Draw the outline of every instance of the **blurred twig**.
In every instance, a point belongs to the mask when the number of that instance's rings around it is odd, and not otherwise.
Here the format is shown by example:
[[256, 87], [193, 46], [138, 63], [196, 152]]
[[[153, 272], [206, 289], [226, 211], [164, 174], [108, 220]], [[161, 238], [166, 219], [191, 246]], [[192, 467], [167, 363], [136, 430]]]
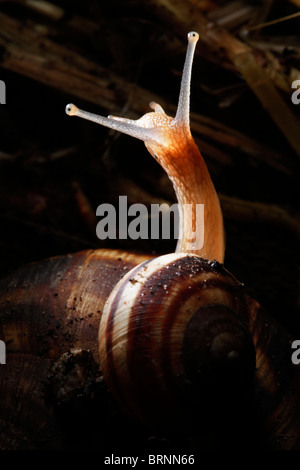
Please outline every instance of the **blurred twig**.
[[[45, 84], [93, 103], [112, 112], [119, 113], [120, 108], [134, 93], [134, 97], [131, 101], [130, 110], [132, 118], [139, 117], [147, 111], [147, 103], [153, 100], [160, 103], [170, 114], [175, 114], [175, 107], [166, 102], [164, 98], [156, 95], [143, 88], [133, 85], [109, 70], [44, 37], [41, 38], [39, 33], [21, 22], [0, 13], [0, 20], [2, 27], [0, 34], [0, 44], [6, 49], [1, 64], [8, 69], [39, 81]], [[207, 136], [217, 142], [236, 148], [242, 148], [253, 157], [287, 173], [290, 172], [280, 155], [238, 132], [198, 114], [191, 114], [191, 129], [202, 138]], [[240, 53], [233, 56], [233, 63], [243, 70], [250, 84], [263, 101], [268, 97], [269, 113], [275, 111], [278, 118], [285, 129], [290, 125], [289, 129], [296, 148], [299, 143], [299, 133], [295, 134], [296, 123], [295, 118], [291, 124], [291, 114], [285, 103], [277, 99], [279, 95], [250, 52]], [[216, 149], [213, 153], [224, 162], [231, 160]], [[231, 41], [227, 48], [229, 52], [231, 45], [237, 43], [229, 36]], [[211, 144], [207, 143], [201, 148], [211, 150]], [[242, 45], [239, 49], [250, 51], [249, 47]], [[227, 33], [222, 30], [222, 35], [228, 37]], [[124, 102], [119, 98], [124, 96]]]
[[293, 14], [270, 21], [258, 24], [258, 25], [251, 26], [246, 29], [250, 32], [254, 30], [260, 30], [266, 27], [276, 24], [293, 19], [300, 16], [300, 12], [298, 12]]
[[250, 222], [254, 224], [261, 222], [285, 229], [295, 236], [300, 240], [300, 219], [288, 210], [273, 204], [267, 204], [259, 202], [247, 201], [235, 198], [223, 194], [219, 195], [224, 216], [230, 220], [237, 220]]
[[[251, 47], [235, 37], [231, 33], [210, 21], [194, 6], [188, 1], [180, 4], [175, 3], [170, 0], [153, 0], [146, 4], [155, 11], [157, 16], [162, 17], [164, 22], [170, 25], [184, 36], [188, 27], [189, 30], [198, 30], [200, 37], [200, 44], [208, 49], [211, 54], [214, 53], [233, 64], [235, 69], [239, 71], [251, 89], [260, 101], [262, 105], [268, 112], [270, 116], [287, 140], [296, 153], [300, 156], [300, 142], [299, 123], [295, 115], [280, 94], [276, 87], [275, 74], [269, 79], [270, 71], [268, 67], [264, 62], [268, 62], [268, 56], [262, 58], [260, 54]], [[281, 76], [278, 83], [286, 83], [286, 87], [290, 90], [290, 83], [286, 82], [286, 77]], [[272, 72], [275, 67], [271, 67]], [[279, 76], [284, 74], [279, 72]], [[280, 69], [278, 66], [277, 74]]]

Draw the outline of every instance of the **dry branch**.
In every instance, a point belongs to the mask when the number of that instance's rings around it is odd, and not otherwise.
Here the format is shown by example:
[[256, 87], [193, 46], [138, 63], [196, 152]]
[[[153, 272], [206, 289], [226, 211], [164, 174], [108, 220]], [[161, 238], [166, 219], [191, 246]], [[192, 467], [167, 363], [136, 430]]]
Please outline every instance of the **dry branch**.
[[223, 56], [243, 77], [276, 124], [296, 153], [300, 156], [300, 143], [299, 122], [295, 115], [280, 94], [275, 85], [284, 86], [285, 90], [290, 90], [291, 83], [286, 78], [279, 64], [276, 71], [273, 63], [268, 64], [270, 56], [262, 54], [235, 37], [229, 32], [206, 19], [198, 8], [189, 1], [182, 3], [169, 0], [153, 0], [149, 3], [159, 18], [163, 17], [165, 23], [174, 27], [182, 35], [186, 34], [186, 29], [199, 31], [200, 42], [209, 52], [210, 57], [214, 54], [219, 58]]
[[[155, 101], [159, 103], [167, 110], [168, 114], [175, 114], [175, 107], [166, 102], [164, 98], [136, 85], [128, 82], [108, 69], [88, 60], [75, 52], [49, 39], [36, 30], [17, 20], [0, 13], [1, 30], [0, 35], [0, 43], [5, 51], [2, 58], [2, 66], [8, 69], [31, 78], [49, 86], [95, 104], [114, 113], [119, 114], [125, 103], [130, 101], [130, 111], [131, 117], [139, 117], [148, 111], [147, 106], [150, 101]], [[286, 173], [290, 172], [281, 155], [267, 147], [226, 126], [222, 125], [203, 116], [193, 113], [191, 117], [191, 127], [195, 134], [201, 136], [202, 148], [204, 152], [208, 151], [212, 157], [228, 164], [232, 158], [211, 144], [203, 141], [203, 136], [210, 138], [217, 143], [224, 144], [231, 148], [241, 148], [253, 158], [262, 161]], [[286, 105], [273, 99], [275, 91], [274, 87], [269, 88], [269, 81], [262, 84], [263, 89], [256, 80], [254, 86], [263, 99], [266, 87], [268, 91], [269, 103], [273, 103], [270, 112], [279, 104], [276, 115], [283, 121], [283, 125], [288, 128], [298, 143], [298, 133], [295, 133], [296, 122], [290, 123], [290, 112], [285, 113]], [[235, 60], [241, 68], [246, 68], [249, 59], [253, 58], [249, 53], [250, 48], [245, 48], [249, 52], [235, 55]], [[219, 38], [219, 48], [224, 35], [232, 41], [227, 47], [228, 51], [235, 42], [224, 30]], [[253, 65], [259, 71], [263, 70], [258, 66]], [[246, 46], [240, 45], [239, 49], [243, 50]], [[213, 34], [214, 38], [218, 27]]]

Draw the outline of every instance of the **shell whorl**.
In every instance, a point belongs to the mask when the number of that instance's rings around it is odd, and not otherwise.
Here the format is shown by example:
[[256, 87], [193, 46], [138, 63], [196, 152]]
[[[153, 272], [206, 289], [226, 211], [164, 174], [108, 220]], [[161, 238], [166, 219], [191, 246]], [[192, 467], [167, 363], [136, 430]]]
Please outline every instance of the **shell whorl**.
[[212, 391], [222, 386], [225, 398], [227, 383], [230, 383], [230, 393], [238, 393], [241, 387], [247, 387], [254, 371], [254, 351], [247, 325], [247, 306], [242, 291], [233, 277], [218, 262], [210, 262], [200, 257], [182, 253], [173, 253], [149, 260], [134, 268], [116, 285], [105, 306], [101, 320], [99, 334], [99, 349], [101, 370], [109, 387], [120, 403], [130, 414], [151, 428], [166, 430], [171, 428], [175, 421], [182, 430], [190, 425], [198, 410], [201, 416], [208, 406], [204, 398], [211, 396]]

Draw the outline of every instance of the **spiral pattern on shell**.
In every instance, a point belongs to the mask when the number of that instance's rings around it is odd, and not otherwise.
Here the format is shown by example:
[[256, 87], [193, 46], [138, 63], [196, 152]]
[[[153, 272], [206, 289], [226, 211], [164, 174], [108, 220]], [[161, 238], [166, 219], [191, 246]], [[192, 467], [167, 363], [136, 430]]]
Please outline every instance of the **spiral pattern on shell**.
[[168, 431], [188, 428], [198, 418], [203, 418], [212, 411], [216, 412], [248, 389], [253, 377], [255, 365], [255, 353], [248, 327], [247, 306], [243, 291], [237, 281], [220, 263], [208, 261], [200, 257], [187, 254], [173, 253], [149, 260], [134, 268], [116, 285], [105, 305], [99, 328], [99, 349], [101, 370], [110, 389], [124, 409], [137, 419], [155, 430]]

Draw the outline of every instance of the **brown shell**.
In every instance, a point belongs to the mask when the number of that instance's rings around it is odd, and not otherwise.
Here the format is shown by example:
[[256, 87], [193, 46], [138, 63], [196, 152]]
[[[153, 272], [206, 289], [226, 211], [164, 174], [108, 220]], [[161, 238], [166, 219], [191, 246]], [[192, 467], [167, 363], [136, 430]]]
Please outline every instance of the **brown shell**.
[[98, 352], [97, 341], [100, 319], [105, 301], [114, 286], [125, 273], [138, 263], [147, 260], [149, 256], [130, 253], [119, 250], [89, 250], [64, 256], [56, 257], [32, 264], [19, 269], [10, 277], [1, 281], [0, 286], [0, 310], [1, 314], [0, 337], [7, 345], [7, 353], [20, 352], [55, 358], [69, 349], [78, 347], [91, 350], [96, 360], [98, 360]]
[[[95, 380], [99, 376], [98, 364], [98, 349], [97, 342], [99, 323], [105, 301], [114, 286], [126, 272], [150, 256], [129, 253], [119, 250], [89, 250], [81, 252], [53, 258], [25, 266], [0, 281], [0, 337], [6, 344], [6, 365], [0, 365], [0, 449], [59, 449], [69, 445], [66, 431], [62, 425], [59, 406], [63, 400], [61, 391], [67, 396], [82, 390], [92, 371]], [[74, 433], [71, 439], [74, 443]]]
[[[93, 436], [100, 415], [103, 429], [102, 443], [113, 442], [117, 433], [121, 434], [120, 442], [125, 442], [127, 421], [119, 421], [110, 433], [104, 418], [108, 404], [106, 388], [100, 398], [100, 412], [94, 403], [94, 389], [88, 391], [89, 413], [82, 412], [81, 417], [86, 415], [84, 422], [79, 422], [80, 416], [77, 406], [67, 414], [68, 432], [62, 425], [60, 405], [79, 389], [82, 394], [81, 380], [86, 385], [94, 374], [94, 382], [101, 386], [98, 364], [98, 325], [105, 303], [113, 288], [129, 270], [152, 257], [115, 250], [90, 250], [50, 259], [21, 268], [0, 282], [0, 338], [5, 342], [7, 350], [6, 365], [0, 365], [0, 449], [51, 449], [68, 448], [68, 433], [74, 447], [80, 447], [85, 436]], [[203, 415], [207, 425], [196, 448], [215, 448], [241, 440], [245, 448], [280, 449], [300, 449], [300, 369], [291, 362], [291, 338], [259, 304], [245, 295], [239, 283], [218, 263], [206, 263], [206, 268], [213, 274], [214, 280], [202, 279], [198, 261], [191, 264], [191, 275], [197, 274], [202, 294], [211, 290], [213, 283], [227, 297], [222, 286], [236, 293], [233, 298], [240, 315], [239, 319], [226, 308], [217, 307], [215, 323], [212, 313], [212, 307], [200, 308], [193, 318], [186, 321], [186, 332], [181, 341], [184, 353], [179, 359], [187, 379], [183, 389], [178, 388], [177, 376], [171, 378], [170, 387], [173, 403], [178, 403], [192, 382], [209, 413]], [[190, 275], [182, 272], [178, 275], [179, 289], [172, 287], [172, 276], [168, 275], [159, 281], [156, 275], [146, 286], [147, 295], [139, 298], [144, 318], [153, 319], [145, 302], [146, 297], [149, 305], [154, 304], [161, 310], [164, 303], [174, 300], [173, 309], [176, 319], [182, 285], [187, 285], [189, 291], [194, 291]], [[240, 400], [232, 389], [232, 369], [225, 367], [226, 373], [217, 375], [212, 383], [217, 386], [221, 382], [226, 387], [204, 388], [202, 378], [211, 377], [210, 361], [220, 364], [234, 364], [235, 351], [251, 353], [251, 342], [245, 328], [248, 324], [255, 350], [256, 366], [252, 386], [251, 372], [244, 375], [245, 381], [237, 384], [237, 391], [241, 389]], [[143, 361], [137, 354], [134, 345], [140, 342], [131, 329], [130, 346], [131, 375], [134, 368], [141, 374]], [[224, 317], [237, 321], [238, 334], [233, 336], [220, 328]], [[147, 391], [154, 370], [150, 366], [148, 378], [139, 381], [135, 392], [139, 398], [142, 390]], [[162, 347], [173, 346], [173, 331], [168, 320], [164, 327], [166, 338]], [[172, 362], [168, 353], [161, 364], [169, 380]], [[198, 375], [197, 356], [202, 346], [209, 360], [203, 362]], [[173, 422], [187, 425], [181, 413], [171, 416]], [[150, 345], [152, 336], [144, 334], [145, 345]], [[143, 419], [148, 420], [150, 413], [155, 412], [152, 404]], [[206, 339], [195, 346], [194, 335]], [[137, 322], [138, 330], [143, 331], [148, 324]], [[200, 419], [190, 432], [198, 435], [197, 423], [203, 424]], [[184, 397], [183, 409], [192, 410]], [[199, 318], [204, 323], [197, 331]], [[204, 411], [202, 405], [197, 410], [198, 415]], [[157, 401], [160, 391], [151, 398]], [[78, 436], [77, 428], [85, 430]], [[132, 276], [130, 285], [136, 285]], [[137, 326], [133, 317], [131, 326]], [[244, 361], [246, 368], [252, 363]], [[216, 442], [216, 432], [221, 440]], [[52, 394], [49, 398], [49, 384]], [[238, 338], [246, 338], [241, 343]]]
[[247, 302], [243, 291], [233, 277], [218, 263], [211, 263], [197, 256], [181, 254], [170, 254], [148, 261], [130, 271], [116, 286], [103, 312], [99, 334], [100, 364], [104, 377], [110, 388], [125, 409], [156, 432], [186, 433], [198, 426], [198, 432], [203, 432], [221, 410], [244, 398], [253, 382], [255, 366], [255, 353], [248, 327], [248, 317]]

